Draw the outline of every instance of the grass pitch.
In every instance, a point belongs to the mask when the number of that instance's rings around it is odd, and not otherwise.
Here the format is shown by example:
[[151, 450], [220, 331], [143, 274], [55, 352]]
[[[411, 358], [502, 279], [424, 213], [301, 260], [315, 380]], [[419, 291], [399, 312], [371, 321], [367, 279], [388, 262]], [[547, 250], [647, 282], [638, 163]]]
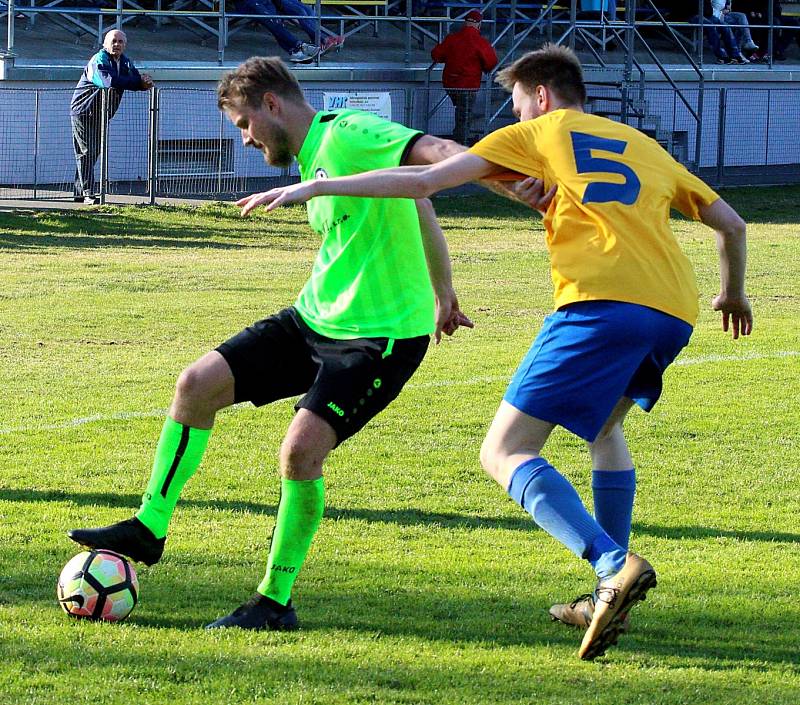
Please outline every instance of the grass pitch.
[[[288, 400], [260, 410], [245, 406], [221, 413], [202, 467], [183, 493], [162, 563], [140, 570], [141, 601], [128, 623], [109, 625], [70, 621], [55, 603], [55, 577], [77, 548], [63, 535], [66, 528], [109, 523], [127, 517], [137, 507], [175, 378], [183, 367], [245, 325], [294, 301], [318, 245], [299, 208], [242, 221], [231, 207], [99, 209], [77, 213], [0, 214], [0, 365], [4, 403], [0, 409], [0, 703], [66, 703], [401, 703], [796, 704], [800, 695], [800, 553], [799, 424], [800, 372], [798, 188], [726, 193], [750, 224], [749, 286], [756, 324], [751, 338], [732, 342], [707, 304], [719, 286], [713, 233], [683, 219], [674, 226], [698, 273], [704, 306], [693, 341], [667, 375], [664, 398], [650, 415], [632, 411], [627, 427], [640, 478], [631, 545], [656, 565], [660, 585], [633, 614], [633, 630], [601, 660], [582, 664], [575, 655], [581, 635], [547, 619], [547, 607], [592, 588], [591, 570], [542, 532], [479, 470], [479, 444], [512, 372], [551, 307], [551, 287], [541, 225], [529, 212], [489, 196], [438, 200], [437, 208], [449, 239], [459, 297], [477, 325], [432, 350], [396, 403], [333, 454], [326, 468], [327, 511], [294, 593], [304, 630], [294, 633], [203, 632], [200, 627], [247, 599], [262, 575], [278, 494], [276, 453], [293, 408]], [[582, 442], [556, 431], [545, 453], [590, 502], [590, 461]]]

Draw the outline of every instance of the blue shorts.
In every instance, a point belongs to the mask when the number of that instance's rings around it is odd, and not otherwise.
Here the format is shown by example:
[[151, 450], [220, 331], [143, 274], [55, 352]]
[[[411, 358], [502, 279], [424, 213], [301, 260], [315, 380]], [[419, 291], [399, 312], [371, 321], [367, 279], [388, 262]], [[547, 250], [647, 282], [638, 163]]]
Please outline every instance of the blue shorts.
[[525, 414], [563, 427], [590, 442], [595, 439], [621, 397], [629, 397], [647, 412], [653, 407], [661, 394], [663, 372], [688, 342], [693, 329], [686, 321], [645, 306], [615, 301], [587, 301], [568, 305], [547, 316], [537, 337], [514, 375], [503, 399]]

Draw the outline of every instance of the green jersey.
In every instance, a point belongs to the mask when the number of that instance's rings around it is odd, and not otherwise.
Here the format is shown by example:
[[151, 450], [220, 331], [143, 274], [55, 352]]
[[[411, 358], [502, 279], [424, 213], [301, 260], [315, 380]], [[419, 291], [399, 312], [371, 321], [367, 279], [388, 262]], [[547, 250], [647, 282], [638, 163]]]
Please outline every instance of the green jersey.
[[[415, 202], [409, 199], [321, 196], [307, 202], [308, 223], [322, 236], [322, 244], [313, 266], [311, 276], [296, 300], [295, 307], [307, 325], [320, 334], [337, 340], [365, 337], [409, 338], [429, 334], [434, 330], [435, 301], [427, 267]], [[297, 158], [302, 180], [343, 176], [375, 169], [399, 166], [413, 138], [419, 132], [361, 111], [342, 110], [316, 114]]]

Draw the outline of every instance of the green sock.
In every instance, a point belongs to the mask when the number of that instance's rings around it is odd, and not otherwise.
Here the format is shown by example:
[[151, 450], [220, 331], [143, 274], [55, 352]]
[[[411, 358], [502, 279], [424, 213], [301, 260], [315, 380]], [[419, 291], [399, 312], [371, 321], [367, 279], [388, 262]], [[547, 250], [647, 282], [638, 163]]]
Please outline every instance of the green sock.
[[275, 525], [273, 532], [265, 577], [257, 588], [259, 593], [274, 600], [280, 604], [285, 605], [289, 602], [293, 585], [307, 554], [322, 517], [324, 508], [324, 490], [323, 477], [314, 480], [302, 481], [281, 479], [281, 495]]
[[211, 429], [197, 429], [178, 423], [167, 416], [158, 444], [152, 471], [140, 508], [135, 516], [160, 539], [166, 536], [169, 522], [176, 506], [181, 490], [199, 466], [211, 433]]

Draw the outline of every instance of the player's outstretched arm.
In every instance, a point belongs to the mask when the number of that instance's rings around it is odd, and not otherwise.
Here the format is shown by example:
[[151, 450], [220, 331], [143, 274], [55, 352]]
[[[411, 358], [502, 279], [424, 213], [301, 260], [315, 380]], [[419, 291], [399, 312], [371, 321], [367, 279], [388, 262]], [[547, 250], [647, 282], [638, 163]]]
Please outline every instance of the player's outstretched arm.
[[406, 159], [405, 164], [410, 165], [426, 165], [440, 162], [450, 157], [467, 151], [467, 147], [452, 140], [442, 138], [431, 135], [424, 134], [415, 141]]
[[[556, 189], [555, 185], [545, 194], [543, 181], [531, 177], [525, 178], [522, 174], [517, 174], [518, 179], [499, 180], [490, 177], [479, 180], [480, 185], [496, 194], [509, 200], [527, 205], [533, 209], [545, 213], [555, 194]], [[407, 164], [414, 165], [425, 165], [442, 161], [454, 155], [467, 151], [467, 147], [451, 140], [447, 140], [430, 135], [423, 135], [414, 143], [407, 160]], [[505, 172], [505, 176], [509, 176], [514, 172]]]
[[429, 199], [418, 199], [416, 203], [424, 249], [431, 282], [436, 298], [436, 326], [434, 336], [437, 345], [441, 340], [442, 332], [451, 337], [460, 326], [473, 328], [474, 324], [460, 309], [458, 299], [453, 287], [451, 264], [447, 243], [438, 223], [434, 209]]
[[715, 230], [720, 261], [720, 293], [712, 300], [712, 309], [722, 312], [722, 326], [725, 333], [731, 328], [734, 339], [751, 333], [753, 325], [753, 318], [751, 306], [745, 291], [746, 245], [746, 224], [731, 206], [721, 198], [709, 205], [700, 207], [699, 211], [702, 222]]
[[282, 205], [305, 202], [314, 197], [327, 195], [332, 196], [338, 195], [372, 197], [427, 198], [438, 191], [481, 179], [505, 169], [468, 152], [462, 152], [438, 163], [426, 166], [405, 166], [328, 179], [309, 180], [294, 185], [276, 188], [266, 192], [254, 194], [236, 202], [242, 209], [241, 215], [246, 215], [260, 205], [265, 205], [268, 211]]

